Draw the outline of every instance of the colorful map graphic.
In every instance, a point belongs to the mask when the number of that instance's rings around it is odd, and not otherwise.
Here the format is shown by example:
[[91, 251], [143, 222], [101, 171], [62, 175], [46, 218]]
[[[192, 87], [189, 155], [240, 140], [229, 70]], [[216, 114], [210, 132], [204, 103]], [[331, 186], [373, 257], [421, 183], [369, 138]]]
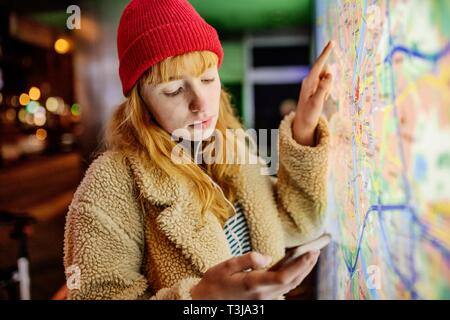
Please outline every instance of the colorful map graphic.
[[330, 38], [335, 40], [336, 46], [329, 63], [335, 77], [331, 98], [325, 107], [332, 134], [328, 192], [327, 227], [335, 239], [322, 255], [319, 271], [319, 299], [450, 299], [450, 0], [318, 0], [316, 4], [317, 46], [319, 52]]

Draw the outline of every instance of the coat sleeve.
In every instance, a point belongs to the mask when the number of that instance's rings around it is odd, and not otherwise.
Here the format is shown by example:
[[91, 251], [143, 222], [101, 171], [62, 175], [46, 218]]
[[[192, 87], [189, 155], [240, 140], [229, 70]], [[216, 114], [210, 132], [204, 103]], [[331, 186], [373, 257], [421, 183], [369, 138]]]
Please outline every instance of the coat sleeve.
[[190, 289], [201, 279], [195, 278], [187, 278], [180, 281], [170, 288], [164, 288], [154, 293], [146, 278], [143, 274], [144, 236], [142, 211], [135, 198], [132, 181], [125, 165], [111, 156], [104, 154], [93, 162], [79, 186], [69, 207], [66, 219], [64, 246], [64, 265], [66, 273], [69, 299], [190, 299]]
[[316, 145], [312, 147], [300, 145], [293, 139], [292, 126], [295, 114], [294, 112], [285, 117], [280, 125], [279, 138], [279, 160], [278, 177], [274, 183], [277, 205], [285, 236], [285, 242], [287, 247], [297, 246], [318, 236], [323, 232], [324, 216], [326, 205], [326, 183], [328, 163], [329, 131], [326, 119], [321, 116], [316, 131]]

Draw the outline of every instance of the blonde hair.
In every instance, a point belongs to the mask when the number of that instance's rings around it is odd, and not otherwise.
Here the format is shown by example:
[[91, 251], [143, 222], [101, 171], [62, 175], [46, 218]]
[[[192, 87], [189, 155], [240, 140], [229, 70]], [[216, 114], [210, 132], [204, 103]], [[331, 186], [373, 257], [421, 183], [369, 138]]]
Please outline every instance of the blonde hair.
[[[172, 151], [176, 145], [167, 131], [160, 127], [149, 111], [148, 107], [142, 99], [139, 90], [141, 85], [145, 82], [155, 84], [169, 81], [170, 76], [177, 78], [186, 72], [194, 76], [199, 76], [212, 66], [217, 65], [218, 59], [215, 53], [207, 51], [196, 51], [177, 56], [171, 57], [148, 69], [131, 91], [126, 101], [121, 104], [113, 114], [106, 129], [105, 140], [107, 149], [118, 151], [125, 155], [130, 154], [137, 155], [143, 161], [151, 161], [169, 176], [183, 176], [194, 183], [196, 192], [201, 200], [201, 215], [204, 219], [206, 211], [210, 210], [218, 218], [222, 225], [234, 212], [230, 206], [223, 197], [218, 189], [214, 187], [210, 180], [212, 178], [222, 189], [225, 196], [233, 204], [236, 198], [236, 191], [230, 178], [239, 170], [238, 164], [216, 163], [200, 165], [194, 163], [176, 164], [171, 159]], [[243, 129], [242, 125], [235, 113], [230, 101], [231, 96], [222, 87], [220, 97], [220, 106], [216, 129], [226, 138], [225, 129]], [[218, 152], [224, 154], [226, 143], [221, 143], [223, 150]]]

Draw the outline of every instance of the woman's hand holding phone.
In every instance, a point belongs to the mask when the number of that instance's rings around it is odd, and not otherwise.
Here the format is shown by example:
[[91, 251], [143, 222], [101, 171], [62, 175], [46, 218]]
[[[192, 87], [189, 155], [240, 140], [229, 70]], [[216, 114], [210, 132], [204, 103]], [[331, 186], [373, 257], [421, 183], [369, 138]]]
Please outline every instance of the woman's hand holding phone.
[[277, 263], [268, 270], [273, 271], [278, 270], [282, 268], [286, 265], [297, 259], [299, 257], [309, 252], [320, 251], [324, 247], [330, 243], [331, 239], [331, 234], [324, 233], [319, 237], [311, 241], [296, 247], [290, 248], [286, 250], [285, 258], [283, 258]]
[[[261, 270], [270, 262], [269, 258], [256, 252], [251, 252], [225, 261], [207, 270], [201, 280], [191, 291], [192, 299], [208, 300], [212, 299], [229, 300], [227, 299], [246, 300], [264, 300], [275, 299], [282, 295], [287, 293], [298, 286], [312, 270], [317, 261], [320, 251], [314, 251], [303, 255], [294, 260], [277, 270]], [[246, 272], [249, 267], [253, 271]]]

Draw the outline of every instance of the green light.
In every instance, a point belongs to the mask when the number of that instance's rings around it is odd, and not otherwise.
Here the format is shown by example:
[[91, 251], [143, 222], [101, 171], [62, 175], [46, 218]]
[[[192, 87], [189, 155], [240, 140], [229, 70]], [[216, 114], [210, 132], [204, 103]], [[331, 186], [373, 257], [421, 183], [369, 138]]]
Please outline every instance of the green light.
[[37, 110], [39, 106], [39, 105], [36, 101], [32, 101], [28, 103], [26, 107], [26, 111], [29, 113], [34, 114]]
[[76, 103], [72, 105], [71, 109], [71, 113], [75, 116], [79, 116], [80, 114], [80, 108], [79, 104], [76, 104]]

